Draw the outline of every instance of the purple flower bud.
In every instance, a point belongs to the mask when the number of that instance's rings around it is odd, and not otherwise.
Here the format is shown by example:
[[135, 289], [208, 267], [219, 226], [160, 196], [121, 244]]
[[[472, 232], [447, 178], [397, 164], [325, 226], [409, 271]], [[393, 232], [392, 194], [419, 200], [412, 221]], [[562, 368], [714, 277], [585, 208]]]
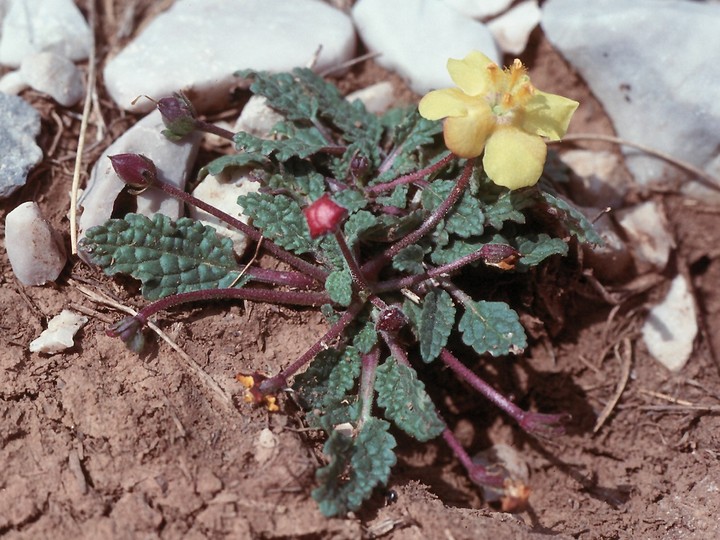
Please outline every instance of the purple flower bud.
[[351, 159], [350, 166], [350, 171], [354, 179], [362, 178], [365, 175], [369, 168], [369, 160], [364, 156], [360, 155], [356, 155]]
[[514, 269], [519, 259], [519, 252], [511, 246], [504, 244], [486, 244], [481, 249], [481, 250], [485, 264], [505, 270], [510, 270]]
[[408, 322], [407, 318], [400, 308], [395, 306], [391, 306], [381, 312], [376, 323], [376, 330], [395, 333], [405, 326]]
[[347, 210], [336, 203], [326, 194], [321, 197], [303, 210], [309, 229], [311, 238], [315, 239], [320, 236], [336, 231], [338, 227], [347, 214]]
[[131, 350], [139, 354], [143, 349], [145, 342], [145, 338], [142, 330], [144, 323], [136, 317], [126, 317], [106, 330], [106, 334], [111, 337], [119, 337], [126, 345]]
[[162, 132], [169, 139], [175, 141], [181, 139], [195, 130], [196, 126], [196, 113], [190, 101], [181, 93], [176, 93], [171, 97], [161, 98], [157, 103], [157, 107], [161, 114], [163, 121], [167, 129]]
[[136, 188], [140, 189], [145, 188], [153, 184], [157, 178], [157, 170], [152, 160], [140, 154], [127, 153], [109, 156], [112, 166], [119, 178], [124, 182]]

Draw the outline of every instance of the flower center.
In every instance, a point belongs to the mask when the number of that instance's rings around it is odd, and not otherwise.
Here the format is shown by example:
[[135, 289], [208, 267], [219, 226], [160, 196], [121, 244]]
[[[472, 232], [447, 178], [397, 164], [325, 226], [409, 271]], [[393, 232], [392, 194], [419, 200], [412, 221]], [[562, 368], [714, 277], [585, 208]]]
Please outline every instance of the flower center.
[[505, 124], [511, 123], [517, 111], [525, 106], [535, 93], [535, 88], [531, 83], [526, 69], [518, 58], [510, 67], [502, 70], [495, 64], [490, 64], [488, 68], [492, 89], [486, 98], [498, 123]]

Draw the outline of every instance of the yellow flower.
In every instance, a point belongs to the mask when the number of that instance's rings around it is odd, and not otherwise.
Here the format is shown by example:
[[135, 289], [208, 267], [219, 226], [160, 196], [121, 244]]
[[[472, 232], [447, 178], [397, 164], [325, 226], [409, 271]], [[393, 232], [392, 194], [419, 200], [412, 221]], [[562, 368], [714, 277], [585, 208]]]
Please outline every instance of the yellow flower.
[[472, 158], [484, 153], [483, 164], [486, 174], [495, 183], [513, 190], [534, 185], [542, 173], [547, 151], [543, 137], [558, 141], [565, 133], [572, 115], [578, 106], [578, 102], [560, 96], [539, 91], [531, 83], [526, 69], [517, 58], [511, 67], [503, 70], [482, 53], [473, 50], [463, 60], [449, 59], [447, 65], [448, 72], [458, 87], [432, 91], [423, 97], [419, 104], [419, 112], [426, 119], [435, 120], [446, 118], [444, 125], [444, 137], [447, 148], [460, 157]]

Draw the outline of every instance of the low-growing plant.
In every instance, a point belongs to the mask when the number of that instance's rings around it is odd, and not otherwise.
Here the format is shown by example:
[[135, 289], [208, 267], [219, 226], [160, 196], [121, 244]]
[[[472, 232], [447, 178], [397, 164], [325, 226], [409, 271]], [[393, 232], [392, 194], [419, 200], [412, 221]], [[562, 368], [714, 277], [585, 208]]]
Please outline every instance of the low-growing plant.
[[561, 433], [568, 415], [524, 411], [469, 369], [450, 348], [457, 339], [486, 359], [522, 354], [528, 342], [517, 312], [505, 301], [489, 300], [489, 292], [510, 273], [523, 273], [554, 255], [566, 255], [573, 236], [580, 242], [600, 241], [583, 215], [554, 193], [550, 183], [541, 180], [546, 154], [544, 138], [559, 139], [578, 103], [535, 89], [519, 60], [505, 71], [475, 51], [462, 60], [449, 60], [448, 69], [459, 88], [432, 91], [415, 107], [393, 109], [380, 116], [369, 113], [360, 101], [348, 102], [333, 85], [306, 68], [278, 74], [243, 70], [239, 75], [252, 81], [250, 89], [283, 117], [267, 140], [242, 132], [228, 133], [197, 118], [190, 103], [180, 94], [158, 101], [170, 139], [180, 139], [196, 129], [231, 138], [239, 152], [216, 159], [201, 170], [201, 175], [218, 175], [235, 167], [250, 167], [260, 190], [237, 199], [253, 224], [249, 226], [157, 178], [154, 163], [140, 154], [110, 156], [118, 176], [136, 189], [159, 189], [236, 227], [290, 270], [271, 270], [237, 262], [229, 239], [219, 237], [213, 229], [190, 219], [129, 214], [89, 230], [79, 246], [85, 257], [109, 274], [126, 273], [142, 281], [142, 295], [153, 303], [108, 330], [138, 352], [143, 344], [143, 326], [158, 312], [186, 302], [228, 298], [320, 308], [330, 328], [303, 354], [277, 374], [244, 373], [237, 377], [248, 389], [245, 400], [278, 410], [277, 395], [291, 388], [306, 411], [309, 426], [326, 431], [327, 464], [316, 472], [318, 485], [312, 493], [324, 515], [331, 516], [358, 509], [377, 486], [386, 484], [396, 459], [391, 423], [420, 442], [442, 437], [477, 484], [501, 489], [509, 479], [474, 462], [454, 436], [420, 380], [415, 365], [434, 363], [449, 370], [516, 420], [528, 433], [551, 436]]

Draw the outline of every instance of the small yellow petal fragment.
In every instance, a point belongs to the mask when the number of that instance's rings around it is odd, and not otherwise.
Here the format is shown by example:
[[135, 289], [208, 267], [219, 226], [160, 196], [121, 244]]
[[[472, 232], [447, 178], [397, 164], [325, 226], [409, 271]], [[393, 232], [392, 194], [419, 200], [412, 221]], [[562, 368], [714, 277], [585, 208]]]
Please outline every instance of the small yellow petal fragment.
[[478, 51], [471, 51], [463, 60], [449, 59], [447, 63], [447, 69], [453, 82], [466, 94], [470, 96], [477, 96], [488, 92], [492, 84], [490, 73], [487, 69], [490, 65], [497, 67], [495, 63], [485, 55]]
[[431, 91], [422, 98], [419, 104], [418, 109], [421, 116], [430, 120], [436, 120], [447, 117], [458, 117], [467, 115], [468, 109], [468, 104], [472, 102], [469, 97], [456, 88]]
[[242, 384], [244, 386], [249, 389], [253, 387], [255, 383], [254, 379], [252, 376], [248, 376], [240, 374], [236, 376], [236, 380]]
[[551, 140], [560, 140], [565, 134], [572, 116], [579, 105], [576, 101], [557, 95], [535, 90], [533, 96], [529, 99], [522, 112], [521, 121], [518, 126], [526, 132], [546, 137]]
[[467, 158], [477, 157], [482, 153], [486, 141], [496, 126], [495, 119], [486, 103], [482, 103], [483, 107], [476, 107], [470, 110], [468, 116], [457, 118], [449, 118], [445, 120], [444, 129], [444, 138], [447, 148], [460, 157]]
[[542, 173], [546, 157], [547, 148], [544, 142], [540, 137], [528, 134], [514, 127], [504, 127], [496, 130], [487, 141], [483, 163], [486, 174], [495, 184], [506, 187], [512, 190], [518, 189], [536, 184]]
[[273, 396], [266, 396], [265, 399], [267, 408], [269, 412], [275, 412], [279, 411], [279, 407], [276, 403], [276, 398]]

